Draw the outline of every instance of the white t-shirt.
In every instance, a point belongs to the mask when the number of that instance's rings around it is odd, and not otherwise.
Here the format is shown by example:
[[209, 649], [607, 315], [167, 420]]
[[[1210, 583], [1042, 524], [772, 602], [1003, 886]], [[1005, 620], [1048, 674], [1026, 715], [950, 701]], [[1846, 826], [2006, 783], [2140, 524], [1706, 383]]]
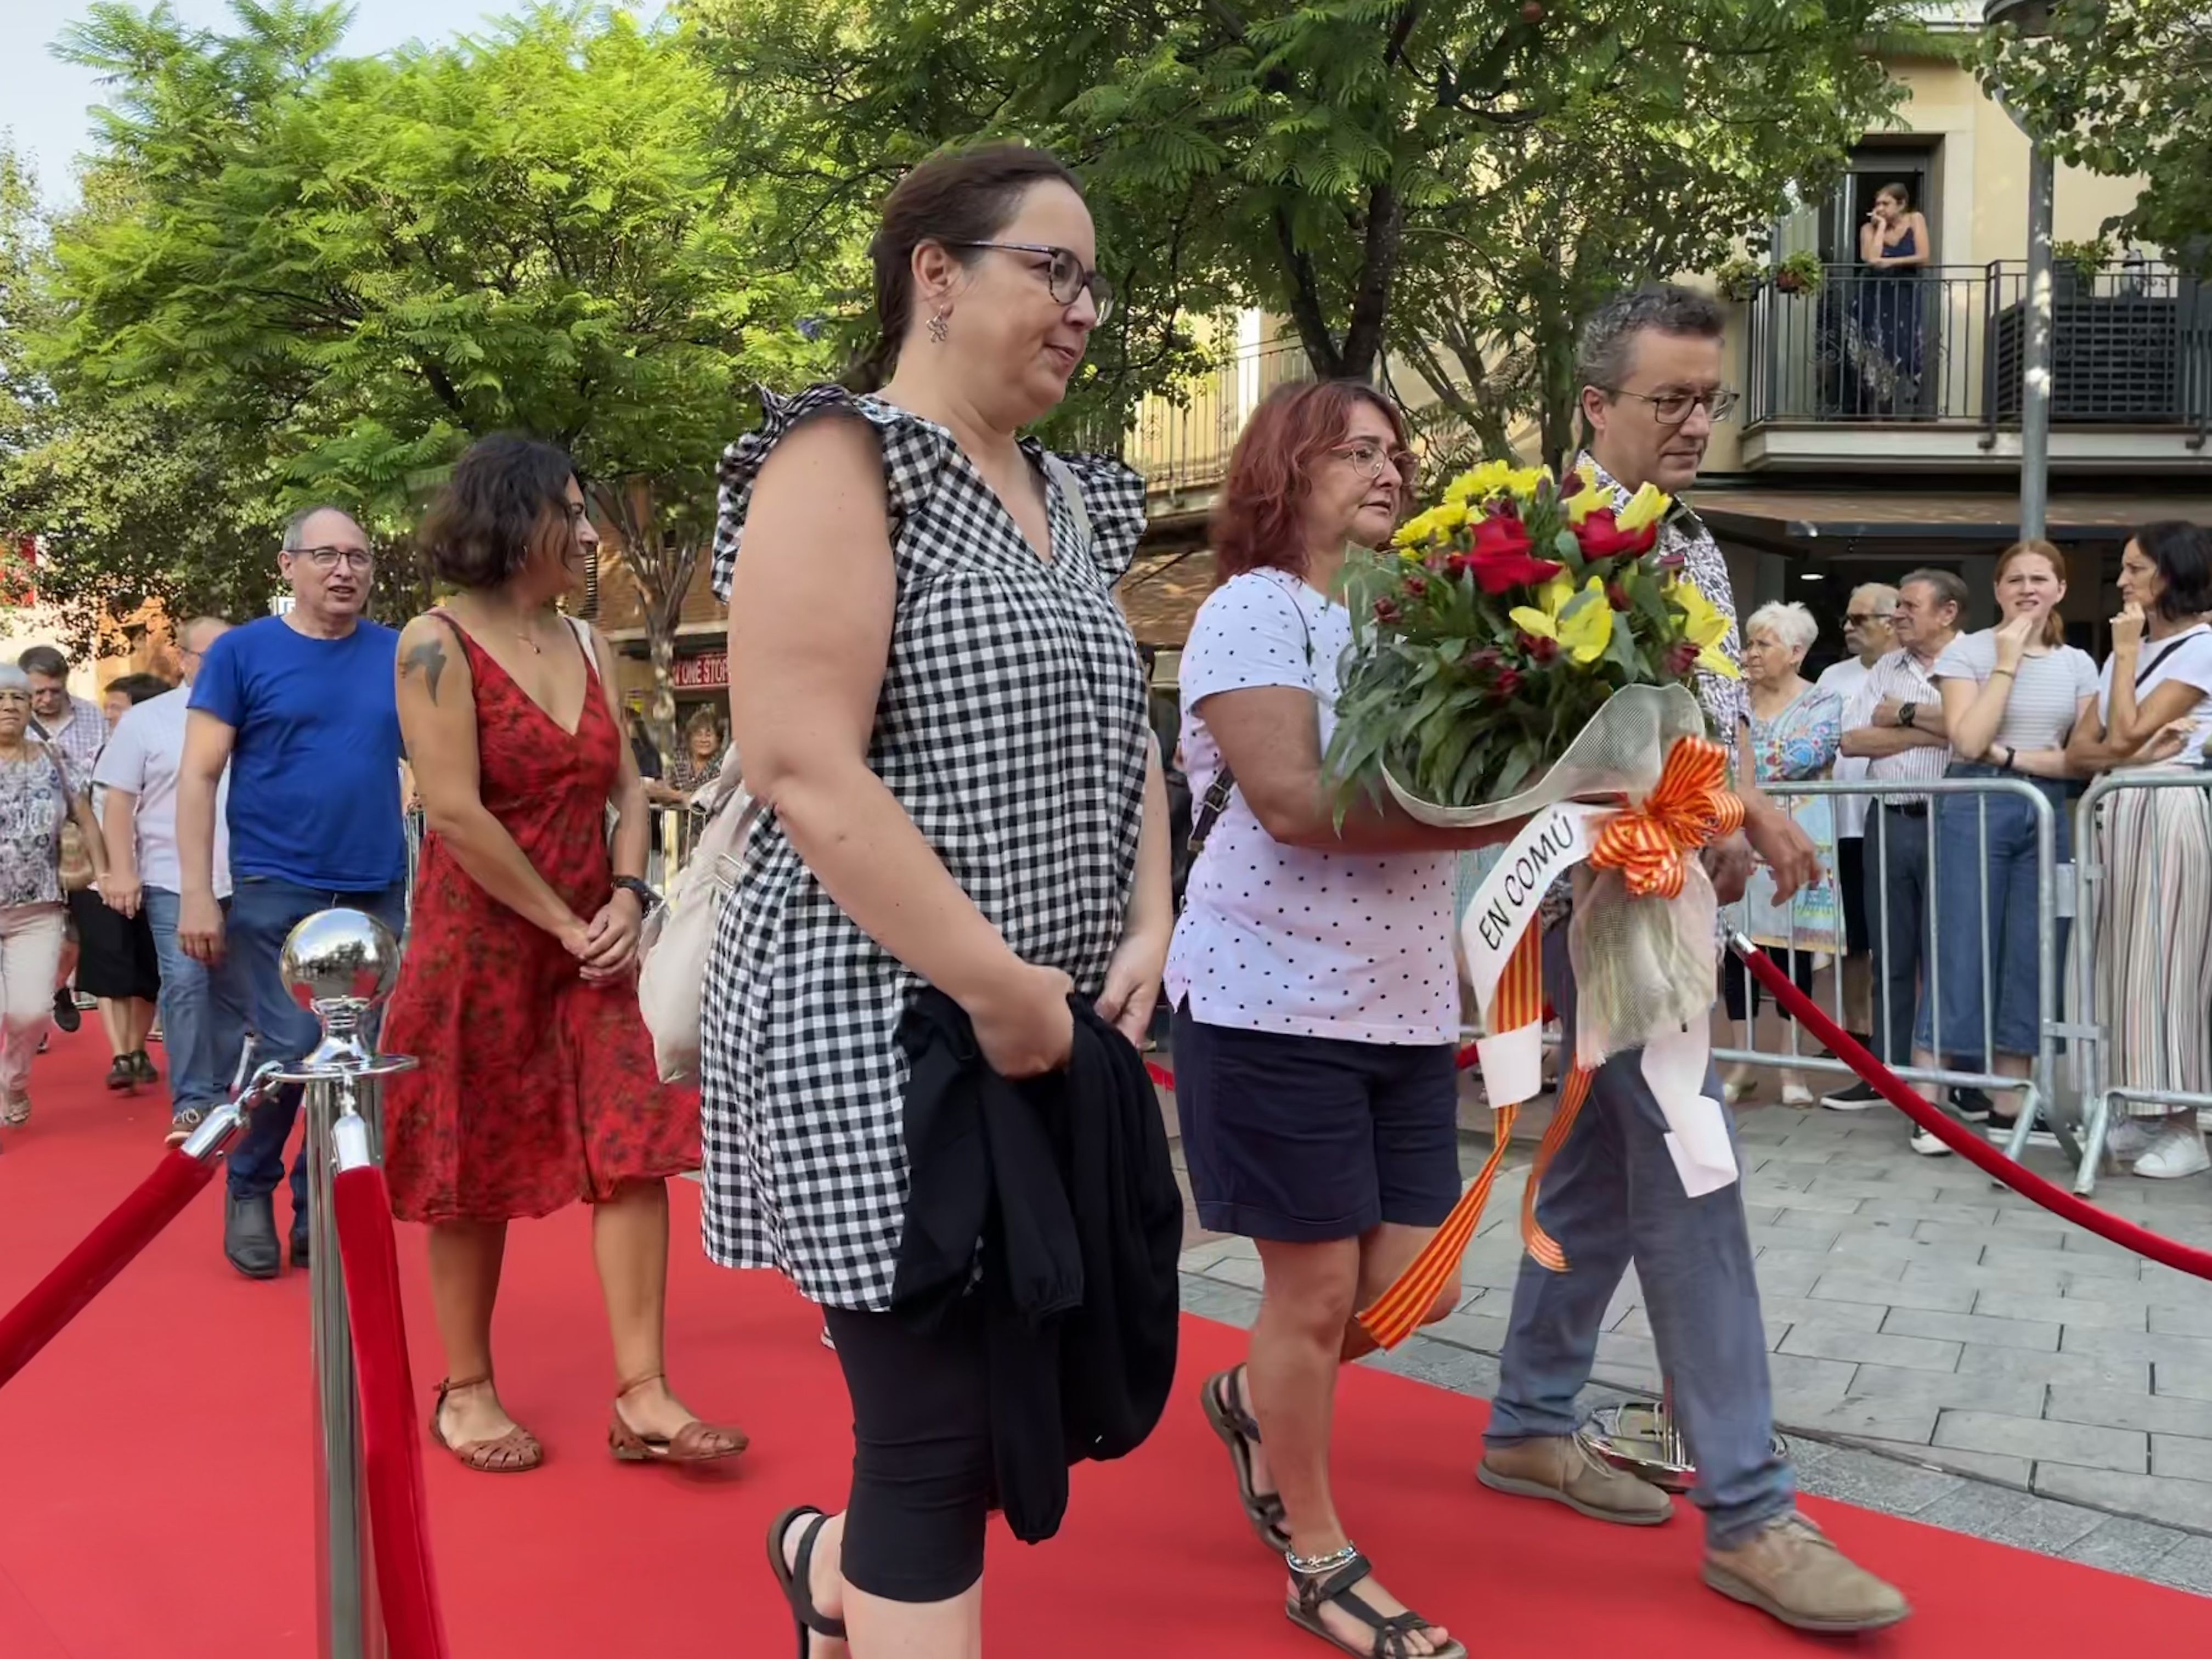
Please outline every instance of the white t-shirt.
[[[2063, 747], [2075, 723], [2079, 702], [2098, 690], [2098, 672], [2093, 659], [2077, 647], [2061, 646], [2038, 655], [2023, 655], [2013, 676], [2014, 683], [1992, 742], [2010, 750], [2037, 750]], [[1995, 629], [1957, 635], [1938, 657], [1930, 676], [1938, 682], [1956, 678], [1984, 684], [1992, 677], [1996, 661]]]
[[[1871, 671], [1857, 657], [1848, 657], [1826, 669], [1816, 681], [1817, 688], [1835, 693], [1846, 712], [1845, 730], [1851, 728], [1849, 714]], [[1868, 796], [1844, 794], [1832, 799], [1834, 827], [1838, 839], [1863, 838], [1868, 808]], [[1830, 775], [1836, 782], [1863, 782], [1869, 776], [1870, 758], [1838, 754]]]
[[[175, 892], [182, 891], [181, 868], [176, 836], [177, 781], [185, 742], [190, 690], [186, 685], [150, 698], [128, 710], [112, 732], [94, 769], [94, 781], [111, 789], [127, 791], [137, 797], [136, 829], [141, 885]], [[214, 889], [218, 897], [228, 896], [232, 889], [228, 864], [227, 800], [228, 768], [217, 787], [213, 862]]]
[[[1456, 1038], [1460, 1001], [1452, 942], [1455, 855], [1447, 852], [1358, 855], [1287, 847], [1269, 836], [1236, 789], [1192, 870], [1164, 975], [1170, 998], [1202, 1023], [1238, 1029], [1386, 1044], [1439, 1044]], [[1216, 692], [1289, 685], [1312, 690], [1324, 750], [1334, 727], [1339, 660], [1352, 641], [1346, 610], [1285, 573], [1261, 569], [1231, 578], [1203, 603], [1180, 657], [1183, 756], [1194, 802], [1201, 802], [1222, 762], [1201, 708]]]
[[[2173, 760], [2173, 764], [2200, 765], [2212, 719], [2212, 627], [2199, 623], [2180, 633], [2156, 641], [2146, 638], [2139, 647], [2136, 665], [2136, 699], [2139, 707], [2157, 687], [2170, 681], [2184, 683], [2201, 694], [2185, 717], [2195, 722], [2186, 746]], [[2109, 718], [2114, 665], [2108, 658], [2099, 675], [2099, 708], [2101, 717]]]

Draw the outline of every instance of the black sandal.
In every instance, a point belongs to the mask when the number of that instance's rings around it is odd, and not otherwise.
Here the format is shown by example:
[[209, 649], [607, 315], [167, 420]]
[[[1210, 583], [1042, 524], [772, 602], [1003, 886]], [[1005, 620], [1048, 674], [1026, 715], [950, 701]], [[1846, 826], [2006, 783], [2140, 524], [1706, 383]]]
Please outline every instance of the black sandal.
[[[769, 1553], [773, 1571], [794, 1617], [798, 1639], [798, 1659], [811, 1659], [811, 1638], [814, 1633], [838, 1642], [848, 1639], [845, 1622], [827, 1617], [813, 1606], [811, 1593], [811, 1559], [820, 1531], [830, 1517], [814, 1505], [799, 1504], [785, 1510], [772, 1524], [768, 1539]], [[793, 1562], [786, 1564], [784, 1541], [793, 1524], [807, 1515], [814, 1517], [801, 1536]]]
[[[1456, 1638], [1434, 1649], [1429, 1656], [1416, 1656], [1409, 1645], [1411, 1638], [1431, 1628], [1430, 1622], [1413, 1609], [1386, 1618], [1351, 1592], [1372, 1574], [1371, 1564], [1348, 1544], [1328, 1565], [1311, 1575], [1291, 1564], [1297, 1594], [1285, 1603], [1285, 1613], [1294, 1624], [1359, 1659], [1467, 1659], [1468, 1649]], [[1319, 1611], [1323, 1603], [1333, 1606], [1372, 1628], [1376, 1633], [1364, 1650], [1340, 1638], [1322, 1622]]]
[[1242, 1364], [1207, 1378], [1201, 1385], [1201, 1401], [1208, 1423], [1230, 1452], [1240, 1501], [1249, 1523], [1261, 1542], [1278, 1553], [1290, 1549], [1286, 1513], [1279, 1492], [1259, 1492], [1254, 1488], [1251, 1447], [1261, 1443], [1261, 1429], [1250, 1413], [1237, 1403], [1237, 1379], [1246, 1370]]

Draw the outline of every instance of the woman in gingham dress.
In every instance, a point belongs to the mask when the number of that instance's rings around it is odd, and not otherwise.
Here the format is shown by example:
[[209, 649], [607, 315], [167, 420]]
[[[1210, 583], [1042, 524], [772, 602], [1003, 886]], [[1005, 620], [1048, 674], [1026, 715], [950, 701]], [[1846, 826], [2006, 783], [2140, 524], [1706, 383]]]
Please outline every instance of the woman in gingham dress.
[[924, 1336], [887, 1311], [904, 1217], [901, 1016], [925, 984], [949, 994], [971, 1018], [983, 1056], [1006, 1077], [1036, 1076], [1066, 1062], [1073, 1037], [1072, 992], [1091, 999], [1135, 1041], [1148, 1024], [1170, 928], [1164, 799], [1137, 649], [1109, 592], [1143, 528], [1142, 483], [1115, 463], [1059, 461], [1016, 434], [1058, 404], [1110, 294], [1094, 270], [1093, 227], [1073, 177], [1042, 151], [999, 145], [927, 162], [892, 192], [872, 249], [890, 380], [871, 397], [824, 386], [789, 401], [763, 394], [767, 420], [725, 458], [714, 585], [730, 601], [732, 737], [764, 813], [744, 850], [735, 900], [724, 908], [704, 992], [702, 1070], [708, 1254], [728, 1267], [778, 1267], [823, 1309], [853, 1400], [857, 1455], [847, 1513], [793, 1510], [769, 1540], [809, 1655], [842, 1655], [848, 1623], [861, 1649], [963, 1659], [980, 1652], [981, 1540], [993, 1484], [982, 1328], [972, 1308]]

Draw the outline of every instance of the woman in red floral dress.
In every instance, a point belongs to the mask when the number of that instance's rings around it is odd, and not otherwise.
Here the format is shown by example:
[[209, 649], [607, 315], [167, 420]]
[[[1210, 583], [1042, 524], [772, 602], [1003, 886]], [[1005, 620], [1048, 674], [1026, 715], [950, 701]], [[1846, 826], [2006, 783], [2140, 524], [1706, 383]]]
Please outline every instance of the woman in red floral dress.
[[[648, 832], [641, 782], [614, 705], [612, 655], [594, 631], [557, 611], [598, 541], [567, 456], [551, 445], [506, 435], [483, 440], [463, 456], [421, 534], [441, 578], [462, 591], [402, 632], [397, 671], [399, 714], [428, 823], [405, 955], [383, 1028], [386, 1046], [422, 1063], [386, 1085], [386, 1166], [397, 1217], [428, 1224], [432, 1297], [448, 1367], [431, 1420], [433, 1437], [471, 1468], [515, 1473], [540, 1464], [544, 1448], [503, 1409], [493, 1384], [489, 1330], [508, 1224], [580, 1200], [594, 1205], [594, 1254], [607, 1307], [617, 1378], [609, 1445], [623, 1460], [697, 1462], [735, 1455], [746, 1444], [741, 1433], [702, 1423], [667, 1389], [662, 1352], [669, 1222], [665, 1177], [697, 1167], [701, 1148], [696, 1092], [659, 1084], [634, 978]], [[605, 820], [610, 801], [619, 814], [611, 855]]]

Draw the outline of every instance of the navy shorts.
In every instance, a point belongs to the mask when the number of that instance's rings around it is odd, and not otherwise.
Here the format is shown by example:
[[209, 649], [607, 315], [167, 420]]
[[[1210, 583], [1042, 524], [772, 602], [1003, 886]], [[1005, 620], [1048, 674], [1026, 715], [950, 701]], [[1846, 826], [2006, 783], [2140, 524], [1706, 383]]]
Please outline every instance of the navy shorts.
[[1383, 1222], [1431, 1228], [1443, 1221], [1460, 1195], [1456, 1079], [1453, 1044], [1395, 1045], [1247, 1030], [1200, 1023], [1184, 1006], [1173, 1013], [1172, 1037], [1182, 1143], [1200, 1224], [1210, 1231], [1285, 1243], [1316, 1243], [1356, 1237]]

